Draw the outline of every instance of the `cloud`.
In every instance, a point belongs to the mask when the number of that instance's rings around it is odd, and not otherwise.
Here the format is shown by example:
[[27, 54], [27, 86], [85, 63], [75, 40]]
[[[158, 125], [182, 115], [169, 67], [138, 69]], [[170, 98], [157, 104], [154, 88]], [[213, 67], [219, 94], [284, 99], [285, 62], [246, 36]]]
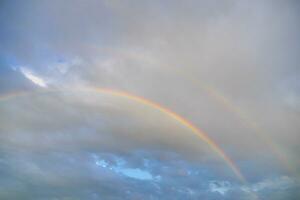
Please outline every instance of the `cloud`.
[[93, 156], [95, 160], [95, 164], [100, 167], [106, 169], [114, 171], [115, 173], [119, 173], [125, 176], [136, 179], [141, 180], [153, 180], [153, 178], [152, 174], [145, 170], [144, 170], [137, 168], [126, 168], [124, 160], [119, 158], [118, 157], [116, 161], [113, 161], [117, 164], [113, 165], [108, 165], [110, 164], [106, 161], [102, 159], [98, 159], [100, 158], [96, 155], [93, 155]]
[[[24, 3], [13, 1], [0, 1], [0, 95], [24, 90], [33, 92], [7, 100], [0, 100], [0, 150], [1, 166], [0, 197], [8, 199], [72, 198], [87, 199], [186, 199], [248, 199], [251, 191], [257, 192], [264, 199], [292, 199], [297, 197], [297, 176], [293, 179], [291, 174], [298, 175], [299, 135], [299, 55], [299, 3], [295, 1], [188, 1], [106, 1], [55, 0], [51, 1], [28, 1]], [[239, 184], [233, 174], [203, 141], [197, 139], [188, 130], [160, 113], [120, 98], [86, 92], [76, 92], [76, 88], [89, 86], [119, 89], [150, 99], [185, 117], [208, 134], [235, 162], [249, 181], [247, 187]], [[287, 160], [283, 162], [270, 147], [274, 147]], [[294, 172], [287, 171], [286, 164], [294, 166]], [[59, 88], [63, 92], [49, 92]]]
[[231, 188], [231, 186], [229, 182], [227, 181], [211, 181], [209, 184], [209, 188], [211, 192], [216, 192], [222, 195], [225, 195]]
[[265, 190], [284, 190], [289, 189], [289, 188], [294, 186], [296, 183], [294, 179], [290, 177], [286, 176], [280, 176], [282, 177], [278, 177], [271, 179], [264, 180], [258, 183], [254, 184], [251, 188], [251, 190], [256, 191], [254, 192], [259, 192]]
[[26, 68], [22, 67], [20, 68], [21, 72], [25, 75], [24, 76], [35, 84], [41, 87], [47, 87], [47, 85], [45, 81], [40, 77], [37, 77], [39, 76], [33, 74], [33, 72], [32, 72]]

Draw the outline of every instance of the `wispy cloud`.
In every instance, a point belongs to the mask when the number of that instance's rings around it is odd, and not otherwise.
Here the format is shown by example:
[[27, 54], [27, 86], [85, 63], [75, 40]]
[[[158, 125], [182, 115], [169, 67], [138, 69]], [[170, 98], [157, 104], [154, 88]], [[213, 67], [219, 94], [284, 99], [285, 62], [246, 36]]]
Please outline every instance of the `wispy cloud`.
[[24, 76], [35, 84], [41, 87], [47, 87], [47, 84], [45, 80], [33, 73], [30, 69], [23, 67], [21, 67], [20, 70], [24, 75]]

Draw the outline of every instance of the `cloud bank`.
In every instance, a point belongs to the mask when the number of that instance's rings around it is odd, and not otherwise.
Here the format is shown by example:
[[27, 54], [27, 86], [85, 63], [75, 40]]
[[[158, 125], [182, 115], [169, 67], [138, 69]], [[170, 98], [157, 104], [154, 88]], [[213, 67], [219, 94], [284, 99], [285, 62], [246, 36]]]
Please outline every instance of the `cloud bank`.
[[[299, 36], [299, 3], [295, 1], [187, 1], [106, 1], [55, 0], [51, 1], [0, 1], [0, 173], [3, 178], [0, 182], [0, 197], [4, 199], [208, 199], [249, 199], [253, 191], [262, 199], [296, 199], [299, 195], [299, 133], [300, 127]], [[205, 142], [197, 139], [179, 124], [158, 112], [119, 98], [88, 92], [79, 92], [77, 88], [90, 86], [116, 89], [129, 92], [150, 99], [180, 114], [205, 131], [233, 160], [247, 178], [248, 184], [241, 184], [230, 170]], [[23, 95], [13, 95], [23, 91], [30, 92]]]

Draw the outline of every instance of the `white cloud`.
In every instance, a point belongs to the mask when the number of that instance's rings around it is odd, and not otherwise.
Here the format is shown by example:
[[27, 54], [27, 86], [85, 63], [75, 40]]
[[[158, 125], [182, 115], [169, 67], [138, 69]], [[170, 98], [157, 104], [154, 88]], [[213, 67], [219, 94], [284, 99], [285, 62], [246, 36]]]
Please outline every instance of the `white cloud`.
[[22, 67], [21, 66], [20, 70], [26, 78], [33, 82], [35, 84], [41, 87], [47, 87], [47, 85], [44, 79], [43, 79], [35, 74], [30, 70], [26, 68]]
[[231, 184], [227, 181], [211, 181], [209, 184], [209, 190], [212, 192], [216, 192], [222, 195], [225, 195], [228, 191], [232, 189]]
[[286, 189], [290, 187], [295, 184], [295, 181], [291, 178], [287, 176], [283, 176], [272, 179], [267, 179], [253, 185], [251, 188], [252, 191], [257, 192], [264, 190], [275, 190]]
[[229, 191], [240, 190], [249, 194], [253, 193], [262, 194], [266, 191], [270, 191], [286, 190], [295, 186], [298, 184], [296, 180], [290, 177], [286, 176], [278, 176], [280, 177], [276, 177], [262, 180], [262, 181], [246, 186], [235, 186], [230, 183], [231, 182], [225, 181], [210, 181], [209, 184], [209, 191], [212, 192], [218, 193], [223, 196], [225, 196]]

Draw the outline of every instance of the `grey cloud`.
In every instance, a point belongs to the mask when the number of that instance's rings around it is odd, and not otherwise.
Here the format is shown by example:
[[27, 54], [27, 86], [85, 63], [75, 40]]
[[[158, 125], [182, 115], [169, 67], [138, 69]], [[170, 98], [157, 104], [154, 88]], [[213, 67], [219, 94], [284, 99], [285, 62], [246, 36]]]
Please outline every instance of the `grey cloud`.
[[[155, 190], [157, 194], [149, 195], [149, 199], [161, 198], [163, 194], [178, 192], [178, 199], [192, 198], [231, 199], [235, 196], [249, 198], [235, 183], [230, 182], [232, 189], [224, 195], [214, 191], [206, 197], [209, 183], [219, 176], [225, 178], [217, 181], [233, 181], [229, 171], [216, 157], [208, 146], [196, 138], [180, 125], [161, 114], [125, 100], [92, 93], [72, 93], [79, 86], [95, 86], [119, 89], [151, 99], [182, 115], [206, 132], [232, 157], [253, 185], [266, 178], [299, 174], [299, 98], [300, 94], [299, 85], [299, 3], [295, 1], [187, 1], [106, 1], [55, 1], [29, 1], [25, 3], [14, 1], [1, 1], [0, 6], [0, 94], [23, 90], [40, 93], [0, 102], [0, 148], [4, 157], [11, 152], [42, 152], [53, 162], [65, 160], [45, 153], [57, 150], [71, 152], [92, 151], [107, 152], [129, 158], [127, 169], [147, 170], [154, 176], [164, 173], [168, 176], [166, 185], [175, 181], [174, 187], [158, 189], [161, 184], [149, 184], [142, 188], [137, 180], [122, 178], [109, 172], [108, 184], [98, 180], [89, 181], [90, 175], [85, 174], [87, 190], [72, 193], [76, 187], [59, 190], [56, 186], [40, 186], [35, 195], [25, 191], [37, 186], [40, 180], [26, 181], [7, 169], [11, 166], [25, 166], [17, 172], [28, 173], [28, 177], [44, 177], [44, 181], [60, 181], [61, 177], [53, 175], [57, 168], [49, 163], [49, 176], [42, 173], [48, 168], [41, 164], [42, 157], [13, 157], [9, 164], [4, 160], [3, 174], [10, 174], [14, 181], [8, 181], [1, 192], [6, 198], [39, 198], [49, 193], [51, 198], [98, 199], [102, 196], [87, 189], [100, 187], [101, 193], [109, 199], [116, 199], [130, 187], [139, 188], [137, 194], [128, 193], [128, 198], [140, 198], [143, 193]], [[201, 163], [217, 173], [208, 175], [203, 172], [197, 178], [209, 176], [205, 186], [192, 179], [179, 178], [196, 171], [190, 163]], [[20, 67], [25, 67], [46, 81], [49, 89], [64, 89], [62, 93], [52, 93], [39, 88], [22, 74]], [[262, 190], [261, 198], [293, 199], [297, 194], [292, 187], [286, 190], [278, 190], [272, 195], [275, 189]], [[270, 146], [274, 146], [294, 168], [294, 172], [289, 172]], [[149, 150], [157, 150], [161, 156], [159, 161], [149, 155], [149, 167], [139, 157], [146, 157]], [[175, 152], [187, 159], [180, 164], [169, 152]], [[67, 179], [71, 182], [79, 167], [96, 170], [79, 164]], [[176, 171], [170, 166], [180, 166], [181, 170]], [[132, 155], [137, 149], [145, 151]], [[170, 167], [161, 169], [162, 163]], [[119, 185], [127, 189], [115, 189]], [[92, 160], [83, 160], [91, 165]], [[71, 164], [61, 163], [60, 167]], [[61, 155], [66, 159], [70, 155]], [[128, 180], [130, 186], [125, 187]]]
[[[145, 151], [133, 151], [126, 155], [112, 152], [93, 152], [85, 151], [69, 152], [55, 151], [44, 153], [21, 152], [16, 154], [12, 154], [8, 157], [1, 157], [4, 162], [10, 167], [10, 173], [6, 172], [1, 181], [2, 188], [7, 189], [0, 192], [1, 198], [8, 194], [15, 199], [14, 193], [9, 193], [11, 190], [17, 192], [25, 198], [40, 198], [45, 197], [62, 199], [65, 197], [83, 199], [81, 198], [102, 199], [100, 198], [111, 199], [130, 199], [140, 197], [148, 199], [157, 199], [161, 198], [168, 199], [196, 199], [200, 198], [211, 199], [251, 199], [251, 191], [256, 192], [260, 199], [283, 199], [296, 196], [299, 183], [293, 178], [285, 176], [277, 177], [272, 177], [251, 183], [247, 187], [230, 179], [217, 178], [212, 176], [213, 172], [210, 167], [199, 163], [191, 163], [180, 156], [173, 153], [162, 152], [149, 150]], [[145, 170], [159, 178], [155, 178], [152, 180], [142, 180], [125, 175], [114, 168], [118, 166], [119, 170], [131, 168]], [[96, 163], [99, 158], [105, 161], [108, 165], [102, 166]], [[159, 158], [160, 153], [166, 154], [169, 159], [163, 160]], [[139, 165], [134, 164], [134, 160], [141, 160]], [[38, 188], [35, 193], [31, 188]], [[94, 159], [96, 154], [97, 160]], [[183, 173], [187, 171], [190, 173]]]

